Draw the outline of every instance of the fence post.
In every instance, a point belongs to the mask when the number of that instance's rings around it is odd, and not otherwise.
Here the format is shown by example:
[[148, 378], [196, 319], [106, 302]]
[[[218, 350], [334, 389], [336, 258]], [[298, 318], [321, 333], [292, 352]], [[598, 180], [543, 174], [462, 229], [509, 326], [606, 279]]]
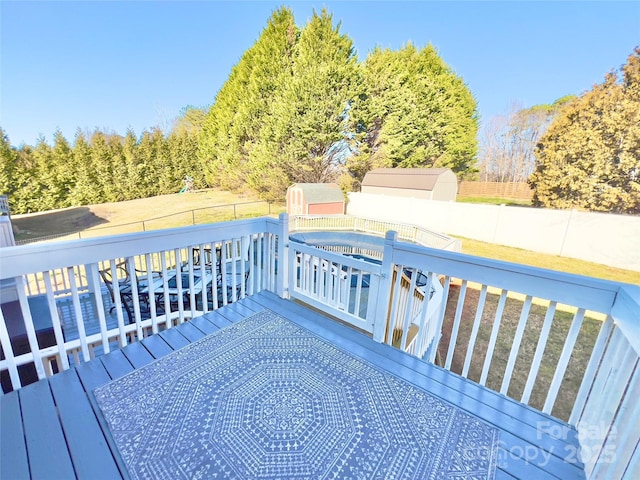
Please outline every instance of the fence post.
[[237, 219], [236, 212], [236, 205], [234, 202], [233, 206], [234, 216], [234, 220]]
[[385, 241], [382, 260], [381, 273], [378, 283], [378, 289], [374, 294], [377, 299], [375, 309], [373, 313], [374, 317], [373, 330], [373, 339], [378, 342], [383, 342], [385, 333], [387, 326], [387, 321], [390, 298], [391, 286], [393, 275], [393, 253], [394, 245], [399, 235], [394, 231], [388, 231], [385, 236]]
[[492, 243], [500, 243], [497, 237], [498, 237], [498, 233], [500, 226], [501, 220], [506, 206], [504, 203], [499, 205], [495, 221]]
[[[279, 216], [280, 227], [277, 252], [277, 294], [282, 298], [289, 299], [289, 216], [285, 213], [281, 213]], [[295, 269], [294, 265], [290, 266]]]
[[192, 210], [192, 225], [193, 225], [197, 224], [195, 222], [195, 210]]
[[569, 215], [562, 240], [561, 246], [560, 249], [559, 256], [564, 256], [565, 246], [567, 238], [576, 209], [574, 208], [575, 209], [571, 209]]

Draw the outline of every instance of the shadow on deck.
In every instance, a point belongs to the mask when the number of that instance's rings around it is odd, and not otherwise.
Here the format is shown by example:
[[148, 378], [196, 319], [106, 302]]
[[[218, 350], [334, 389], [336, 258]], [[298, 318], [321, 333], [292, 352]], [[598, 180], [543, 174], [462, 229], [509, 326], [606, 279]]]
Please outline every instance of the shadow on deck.
[[[46, 295], [42, 294], [27, 297], [39, 347], [44, 348], [56, 345], [56, 342], [51, 314]], [[13, 349], [14, 355], [21, 355], [31, 351], [19, 302], [17, 300], [1, 304], [3, 316], [6, 320], [8, 332]], [[55, 300], [57, 312], [60, 319], [63, 335], [66, 342], [79, 339], [79, 335], [76, 311], [71, 297], [60, 297]], [[86, 335], [98, 334], [100, 330], [94, 293], [81, 293], [79, 297], [79, 307]], [[117, 328], [117, 315], [110, 310], [113, 305], [109, 292], [105, 286], [101, 285], [100, 294], [102, 298], [102, 303], [106, 309], [105, 316], [107, 329]], [[38, 380], [34, 365], [30, 363], [18, 367], [22, 385], [28, 385]], [[11, 389], [7, 371], [2, 371], [2, 387], [7, 391]], [[102, 345], [96, 345], [91, 348], [92, 356], [98, 356], [104, 353]], [[72, 354], [68, 354], [68, 360], [70, 364], [76, 364], [80, 361]], [[118, 349], [118, 344], [114, 341], [111, 345], [114, 349]], [[58, 371], [54, 361], [53, 372]], [[0, 356], [4, 360], [4, 351]]]
[[585, 478], [582, 466], [577, 460], [578, 442], [576, 431], [565, 424], [436, 366], [428, 364], [387, 345], [376, 343], [368, 337], [303, 306], [280, 298], [268, 292], [262, 292], [154, 335], [56, 375], [0, 397], [2, 421], [0, 427], [0, 478], [128, 478], [128, 474], [115, 448], [101, 411], [93, 397], [94, 390], [225, 327], [267, 309], [310, 331], [335, 347], [401, 379], [497, 428], [499, 432], [496, 478], [557, 479]]

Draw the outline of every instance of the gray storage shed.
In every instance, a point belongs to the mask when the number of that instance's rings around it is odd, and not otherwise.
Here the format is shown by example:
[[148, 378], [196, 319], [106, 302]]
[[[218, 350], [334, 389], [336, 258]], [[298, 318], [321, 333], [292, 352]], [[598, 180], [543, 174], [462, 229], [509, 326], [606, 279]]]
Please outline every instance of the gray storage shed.
[[370, 171], [365, 175], [361, 187], [362, 193], [380, 194], [445, 201], [455, 201], [458, 187], [457, 178], [453, 170], [442, 168], [379, 168]]

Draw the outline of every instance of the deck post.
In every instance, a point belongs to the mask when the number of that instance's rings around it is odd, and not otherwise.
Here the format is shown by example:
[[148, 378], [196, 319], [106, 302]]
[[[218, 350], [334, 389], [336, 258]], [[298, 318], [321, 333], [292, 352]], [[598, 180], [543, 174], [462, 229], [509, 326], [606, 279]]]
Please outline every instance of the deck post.
[[289, 298], [289, 254], [288, 250], [289, 244], [289, 217], [287, 213], [281, 213], [279, 216], [280, 228], [279, 239], [277, 249], [277, 261], [276, 265], [277, 275], [277, 295], [282, 298], [287, 299]]
[[378, 342], [383, 342], [385, 333], [389, 308], [390, 296], [393, 274], [393, 253], [394, 245], [397, 240], [398, 234], [394, 231], [388, 231], [385, 236], [380, 278], [378, 280], [378, 289], [376, 295], [376, 306], [373, 315], [373, 339]]

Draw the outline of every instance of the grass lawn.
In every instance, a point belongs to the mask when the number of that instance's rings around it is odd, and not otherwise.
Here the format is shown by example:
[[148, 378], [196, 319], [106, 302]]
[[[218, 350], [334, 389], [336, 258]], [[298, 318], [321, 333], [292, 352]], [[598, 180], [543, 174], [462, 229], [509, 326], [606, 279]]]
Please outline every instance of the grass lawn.
[[462, 245], [462, 252], [467, 254], [527, 265], [542, 268], [588, 276], [620, 282], [635, 284], [640, 284], [640, 272], [612, 267], [587, 261], [530, 251], [512, 247], [502, 246], [465, 238], [460, 238]]
[[[568, 419], [601, 325], [601, 321], [589, 317], [585, 317], [559, 393], [551, 415], [564, 420]], [[573, 318], [572, 313], [556, 310], [552, 326], [529, 404], [541, 411]], [[547, 308], [546, 306], [533, 304], [531, 308], [507, 394], [517, 400], [521, 399], [539, 338]], [[486, 384], [490, 388], [496, 391], [500, 391], [501, 386], [523, 304], [521, 300], [508, 297], [506, 303]], [[494, 324], [499, 295], [488, 293], [477, 338], [471, 359], [468, 378], [476, 382], [480, 380], [491, 333]], [[480, 295], [479, 289], [467, 288], [462, 316], [451, 368], [452, 372], [461, 373], [463, 368]], [[446, 358], [460, 290], [459, 285], [451, 285], [439, 351], [443, 363]]]
[[[582, 275], [635, 284], [640, 284], [640, 272], [625, 270], [585, 261], [508, 247], [462, 238], [462, 251], [467, 254]], [[551, 415], [567, 421], [602, 322], [602, 317], [588, 312], [584, 320], [559, 393]], [[542, 408], [574, 314], [564, 306], [559, 305], [556, 311], [549, 337], [529, 403], [536, 408]], [[548, 303], [534, 299], [528, 319], [507, 395], [517, 400], [521, 399], [546, 312]], [[499, 392], [523, 305], [523, 298], [514, 298], [510, 295], [507, 300], [486, 385]], [[481, 374], [498, 304], [499, 294], [488, 293], [468, 375], [473, 381], [479, 381]], [[479, 287], [475, 285], [468, 287], [451, 369], [458, 374], [462, 371], [480, 295]], [[452, 326], [457, 304], [460, 286], [452, 286], [448, 299], [442, 339], [438, 349], [443, 362], [447, 356]]]
[[515, 199], [492, 197], [481, 197], [463, 196], [457, 195], [456, 202], [466, 203], [499, 205], [504, 204], [508, 206], [526, 206], [531, 207], [532, 205], [530, 200], [520, 199]]
[[[82, 238], [140, 231], [143, 230], [143, 220], [145, 230], [168, 228], [203, 223], [221, 221], [265, 215], [269, 214], [269, 206], [264, 202], [245, 205], [240, 204], [250, 202], [259, 202], [259, 198], [248, 195], [239, 195], [217, 189], [209, 189], [191, 193], [173, 194], [127, 201], [75, 207], [38, 213], [12, 216], [12, 223], [17, 230], [16, 240], [63, 234], [73, 232], [81, 232]], [[270, 213], [275, 215], [286, 210], [283, 204], [273, 204]], [[77, 233], [67, 238], [79, 238]], [[237, 204], [234, 211], [233, 204]]]

